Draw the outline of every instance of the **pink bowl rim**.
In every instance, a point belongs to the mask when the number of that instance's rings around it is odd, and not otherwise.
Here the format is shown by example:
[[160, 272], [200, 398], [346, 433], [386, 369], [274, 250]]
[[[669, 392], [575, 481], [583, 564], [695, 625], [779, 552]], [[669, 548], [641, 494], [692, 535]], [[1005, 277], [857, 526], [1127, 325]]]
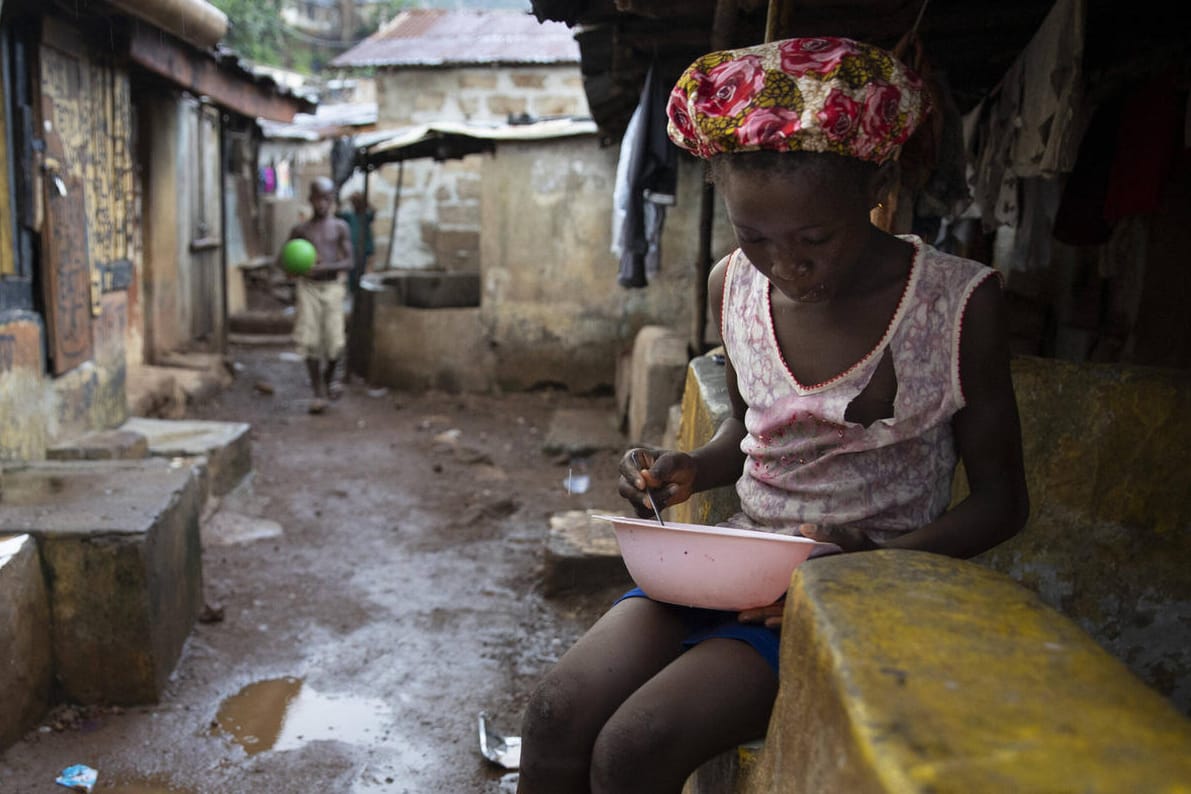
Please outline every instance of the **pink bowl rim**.
[[598, 514], [592, 514], [593, 518], [610, 522], [614, 524], [624, 524], [632, 527], [667, 530], [697, 534], [746, 538], [764, 541], [775, 540], [781, 542], [790, 542], [817, 545], [832, 545], [819, 542], [809, 538], [730, 527], [706, 525], [698, 525], [667, 521], [664, 525], [659, 524], [656, 519]]

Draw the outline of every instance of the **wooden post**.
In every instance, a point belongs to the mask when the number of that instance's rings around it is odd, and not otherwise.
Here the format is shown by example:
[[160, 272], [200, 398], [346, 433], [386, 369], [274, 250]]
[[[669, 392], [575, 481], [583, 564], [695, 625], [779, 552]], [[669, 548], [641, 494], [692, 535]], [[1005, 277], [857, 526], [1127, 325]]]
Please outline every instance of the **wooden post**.
[[[708, 300], [707, 283], [713, 264], [712, 253], [715, 195], [714, 185], [705, 182], [701, 195], [697, 272], [694, 287], [694, 309], [692, 317], [691, 342], [691, 352], [695, 355], [704, 354], [706, 346], [705, 331], [708, 313]], [[713, 22], [710, 43], [713, 51], [724, 49], [731, 46], [736, 24], [737, 10], [737, 0], [717, 0]]]

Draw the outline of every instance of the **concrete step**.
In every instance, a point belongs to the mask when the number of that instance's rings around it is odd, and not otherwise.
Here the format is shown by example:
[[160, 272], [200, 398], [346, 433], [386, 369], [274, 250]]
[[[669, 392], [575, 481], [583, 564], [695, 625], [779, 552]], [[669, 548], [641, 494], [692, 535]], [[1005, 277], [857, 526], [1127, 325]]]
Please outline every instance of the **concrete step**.
[[243, 423], [196, 420], [175, 420], [134, 417], [126, 421], [120, 430], [141, 435], [146, 438], [150, 455], [169, 458], [202, 456], [206, 458], [209, 473], [210, 493], [218, 497], [229, 492], [251, 471], [250, 425]]
[[126, 379], [126, 390], [129, 415], [135, 416], [170, 418], [181, 418], [185, 413], [187, 405], [209, 399], [231, 384], [232, 377], [220, 356], [212, 354], [177, 354], [167, 354], [164, 359], [169, 365], [135, 365], [128, 368]]
[[57, 444], [47, 450], [47, 457], [51, 460], [99, 460], [122, 459], [141, 459], [149, 456], [149, 448], [147, 440], [143, 434], [121, 429], [90, 432], [76, 439]]
[[133, 704], [155, 702], [161, 694], [202, 605], [199, 520], [205, 491], [206, 464], [205, 460], [152, 458], [130, 461], [40, 462], [4, 469], [0, 534], [26, 533], [36, 539], [46, 583], [50, 617], [40, 625], [52, 626], [53, 670], [61, 698], [78, 703]]
[[547, 541], [542, 581], [543, 594], [550, 597], [576, 593], [594, 593], [613, 586], [622, 586], [627, 589], [633, 586], [620, 554], [611, 526], [608, 522], [594, 519], [594, 515], [607, 512], [599, 510], [573, 510], [551, 515]]
[[563, 408], [554, 412], [544, 436], [542, 450], [548, 454], [563, 454], [574, 457], [585, 456], [601, 450], [618, 451], [627, 448], [624, 439], [616, 425], [616, 416], [612, 410], [572, 409]]
[[292, 334], [296, 315], [292, 312], [276, 311], [254, 311], [246, 310], [229, 316], [229, 332], [238, 334], [251, 335], [270, 335], [275, 336]]
[[36, 724], [49, 707], [53, 670], [49, 602], [35, 540], [28, 534], [0, 535], [0, 664], [0, 752], [17, 741]]

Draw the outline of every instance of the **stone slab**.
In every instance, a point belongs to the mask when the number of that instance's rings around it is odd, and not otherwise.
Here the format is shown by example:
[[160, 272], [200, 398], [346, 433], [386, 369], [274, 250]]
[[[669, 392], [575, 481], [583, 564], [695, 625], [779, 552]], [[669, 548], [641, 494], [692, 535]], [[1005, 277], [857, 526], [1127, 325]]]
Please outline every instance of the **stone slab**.
[[13, 535], [0, 534], [0, 752], [17, 741], [40, 720], [49, 707], [53, 667], [49, 603], [35, 540], [27, 534]]
[[137, 461], [43, 462], [5, 469], [0, 532], [27, 533], [36, 537], [48, 587], [56, 677], [63, 697], [78, 703], [135, 704], [158, 700], [202, 605], [199, 521], [204, 493], [205, 463], [202, 459], [151, 458]]
[[1076, 625], [1009, 578], [975, 564], [926, 553], [888, 550], [828, 557], [802, 565], [793, 576], [784, 616], [781, 649], [782, 684], [750, 792], [923, 792], [1180, 791], [1191, 778], [1191, 723], [1158, 693], [1147, 687]]
[[632, 586], [632, 581], [624, 565], [610, 523], [592, 518], [602, 510], [573, 510], [551, 515], [548, 534], [542, 583], [542, 594], [549, 596], [581, 592], [595, 592], [614, 585]]
[[51, 460], [86, 460], [137, 459], [149, 457], [149, 446], [146, 437], [142, 434], [123, 429], [90, 432], [78, 438], [54, 446], [47, 450], [47, 458]]
[[230, 492], [252, 470], [250, 424], [244, 423], [191, 420], [169, 420], [135, 417], [128, 420], [120, 429], [141, 434], [147, 439], [150, 453], [162, 457], [193, 457], [202, 456], [207, 459], [211, 493], [217, 496]]
[[580, 409], [558, 409], [552, 416], [543, 440], [543, 451], [548, 454], [565, 454], [575, 457], [588, 455], [601, 450], [619, 451], [626, 448], [625, 439], [617, 428], [616, 416], [612, 411]]
[[632, 352], [628, 414], [628, 436], [633, 443], [660, 445], [666, 426], [670, 407], [681, 400], [688, 359], [686, 336], [663, 326], [644, 326], [636, 335]]

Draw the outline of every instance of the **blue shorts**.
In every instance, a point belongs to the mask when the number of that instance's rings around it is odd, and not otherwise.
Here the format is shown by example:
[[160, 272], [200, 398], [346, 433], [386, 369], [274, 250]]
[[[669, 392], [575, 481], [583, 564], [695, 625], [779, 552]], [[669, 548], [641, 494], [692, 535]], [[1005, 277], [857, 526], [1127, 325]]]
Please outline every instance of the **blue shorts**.
[[[762, 624], [741, 623], [738, 619], [738, 612], [668, 605], [681, 617], [690, 632], [682, 644], [687, 649], [705, 640], [716, 638], [735, 639], [746, 643], [759, 653], [777, 675], [779, 671], [780, 635], [778, 631], [766, 627]], [[649, 598], [640, 588], [634, 588], [618, 598], [614, 604], [629, 598]]]

